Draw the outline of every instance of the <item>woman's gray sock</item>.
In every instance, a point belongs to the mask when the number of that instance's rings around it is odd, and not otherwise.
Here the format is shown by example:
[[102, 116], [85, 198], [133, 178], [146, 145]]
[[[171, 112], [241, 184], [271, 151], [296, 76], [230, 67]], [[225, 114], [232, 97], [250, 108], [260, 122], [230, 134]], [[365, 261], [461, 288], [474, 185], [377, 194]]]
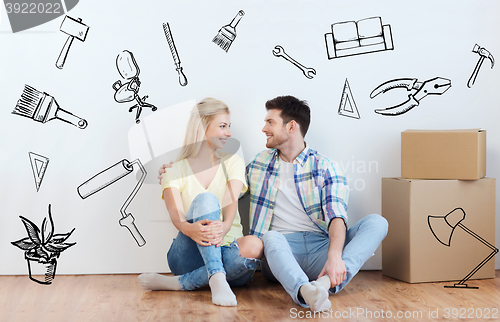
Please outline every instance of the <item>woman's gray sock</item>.
[[138, 278], [142, 287], [147, 290], [157, 291], [164, 290], [183, 290], [179, 284], [179, 276], [167, 276], [155, 273], [145, 273], [138, 276]]

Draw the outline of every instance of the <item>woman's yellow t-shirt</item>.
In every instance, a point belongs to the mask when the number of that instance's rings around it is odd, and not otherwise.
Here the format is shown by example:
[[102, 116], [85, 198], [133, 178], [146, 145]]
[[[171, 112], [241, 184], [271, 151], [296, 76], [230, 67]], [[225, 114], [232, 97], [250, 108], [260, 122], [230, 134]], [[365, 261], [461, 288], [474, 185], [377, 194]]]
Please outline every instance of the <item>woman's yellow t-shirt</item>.
[[[162, 197], [164, 189], [173, 187], [178, 188], [180, 192], [185, 213], [187, 213], [193, 200], [198, 194], [208, 192], [212, 193], [217, 197], [222, 209], [224, 206], [222, 200], [227, 187], [227, 182], [234, 179], [242, 181], [243, 185], [240, 195], [247, 191], [247, 185], [245, 175], [245, 164], [242, 158], [235, 154], [225, 154], [222, 157], [215, 176], [207, 189], [200, 184], [193, 172], [187, 160], [183, 159], [176, 162], [171, 168], [167, 168], [162, 180]], [[238, 209], [231, 228], [225, 236], [223, 240], [222, 246], [227, 246], [231, 244], [235, 238], [243, 237], [241, 221]], [[221, 221], [223, 220], [221, 209]]]

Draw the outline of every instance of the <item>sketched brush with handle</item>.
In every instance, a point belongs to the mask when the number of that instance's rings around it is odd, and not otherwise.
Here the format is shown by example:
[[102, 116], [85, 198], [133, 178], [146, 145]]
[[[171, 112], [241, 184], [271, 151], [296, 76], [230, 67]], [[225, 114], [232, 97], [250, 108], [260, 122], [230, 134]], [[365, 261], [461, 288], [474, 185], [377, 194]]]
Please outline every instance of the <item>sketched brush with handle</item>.
[[230, 24], [222, 27], [212, 41], [225, 51], [228, 52], [229, 49], [236, 37], [236, 27], [241, 19], [246, 13], [241, 9], [233, 19]]
[[18, 101], [15, 108], [11, 113], [33, 119], [33, 120], [38, 122], [45, 123], [54, 119], [58, 119], [75, 126], [81, 129], [85, 129], [87, 125], [87, 121], [59, 107], [59, 106], [55, 99], [47, 93], [39, 91], [29, 85], [25, 85], [25, 87], [21, 97]]

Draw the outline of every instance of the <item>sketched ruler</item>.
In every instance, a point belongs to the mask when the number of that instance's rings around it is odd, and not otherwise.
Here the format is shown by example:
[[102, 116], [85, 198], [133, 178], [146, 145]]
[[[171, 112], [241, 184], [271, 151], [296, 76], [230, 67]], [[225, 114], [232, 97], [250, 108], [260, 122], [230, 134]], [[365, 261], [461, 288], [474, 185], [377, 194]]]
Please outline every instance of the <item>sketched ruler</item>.
[[347, 79], [346, 78], [345, 82], [338, 111], [338, 114], [343, 116], [352, 117], [350, 118], [360, 119], [360, 117], [359, 112], [353, 97], [349, 84]]
[[49, 158], [32, 152], [29, 152], [30, 161], [33, 174], [37, 191], [38, 192], [40, 188], [43, 179], [49, 162]]

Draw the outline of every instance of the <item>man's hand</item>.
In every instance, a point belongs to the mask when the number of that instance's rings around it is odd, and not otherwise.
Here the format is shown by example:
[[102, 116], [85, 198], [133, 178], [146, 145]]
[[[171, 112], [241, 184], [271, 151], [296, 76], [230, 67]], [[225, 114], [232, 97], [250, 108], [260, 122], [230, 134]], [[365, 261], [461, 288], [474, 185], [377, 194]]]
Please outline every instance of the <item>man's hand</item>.
[[159, 179], [159, 183], [160, 185], [162, 184], [161, 181], [165, 172], [166, 172], [166, 168], [171, 168], [174, 162], [172, 160], [171, 162], [167, 164], [163, 164], [159, 169], [157, 178]]
[[330, 279], [331, 287], [341, 284], [346, 278], [346, 267], [344, 262], [340, 256], [331, 256], [329, 255], [326, 262], [321, 272], [318, 277], [319, 278], [327, 274]]
[[185, 222], [182, 223], [182, 233], [190, 238], [197, 243], [202, 246], [207, 246], [216, 245], [221, 243], [220, 239], [220, 232], [218, 235], [217, 232], [221, 230], [220, 222], [207, 219], [204, 219], [193, 223]]
[[341, 218], [335, 218], [330, 222], [329, 229], [329, 233], [330, 243], [326, 262], [321, 272], [318, 277], [319, 278], [327, 274], [330, 280], [331, 287], [341, 284], [346, 278], [346, 267], [344, 262], [342, 259], [342, 254], [345, 241], [346, 230], [345, 221]]

